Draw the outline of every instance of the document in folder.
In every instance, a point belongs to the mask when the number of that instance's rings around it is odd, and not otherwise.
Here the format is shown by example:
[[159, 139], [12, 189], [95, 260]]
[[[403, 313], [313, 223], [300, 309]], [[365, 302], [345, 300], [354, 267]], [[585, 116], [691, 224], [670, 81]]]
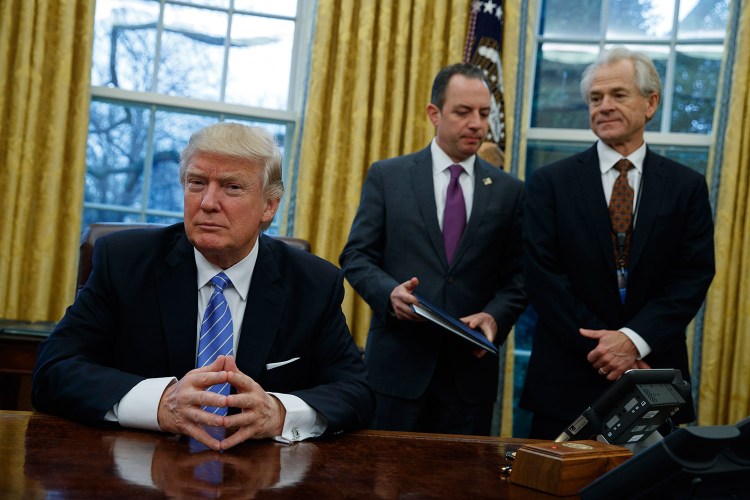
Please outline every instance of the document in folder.
[[471, 329], [464, 324], [459, 320], [449, 315], [443, 310], [432, 304], [416, 293], [415, 296], [419, 302], [419, 305], [412, 305], [412, 309], [418, 314], [470, 342], [476, 346], [492, 353], [498, 356], [498, 348], [493, 344], [479, 331]]

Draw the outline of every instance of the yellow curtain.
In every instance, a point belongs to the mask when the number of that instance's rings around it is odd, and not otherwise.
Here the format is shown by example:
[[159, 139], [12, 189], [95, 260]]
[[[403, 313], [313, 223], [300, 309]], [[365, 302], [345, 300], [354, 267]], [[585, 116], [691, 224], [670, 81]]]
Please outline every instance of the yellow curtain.
[[87, 0], [1, 0], [0, 6], [0, 162], [0, 317], [27, 320], [58, 320], [73, 298], [82, 207], [89, 100], [89, 77], [92, 53], [94, 2]]
[[[338, 257], [343, 248], [358, 204], [365, 175], [370, 164], [376, 160], [416, 151], [428, 145], [435, 132], [425, 115], [433, 78], [441, 67], [462, 60], [469, 12], [467, 0], [319, 0], [306, 111], [300, 156], [295, 215], [295, 235], [310, 240], [314, 253], [338, 265]], [[357, 344], [364, 347], [370, 315], [369, 308], [348, 285], [344, 309]]]
[[[518, 74], [521, 56], [528, 62], [533, 60], [533, 45], [525, 41], [534, 39], [534, 23], [530, 21], [535, 19], [538, 2], [520, 2], [512, 0], [505, 0], [504, 26], [502, 54], [503, 78], [505, 85], [506, 134], [505, 165], [506, 172], [515, 164], [519, 179], [524, 179], [528, 123], [528, 113], [523, 112], [517, 117], [514, 111], [518, 99], [526, 99], [527, 95], [518, 96], [519, 90], [527, 89], [532, 67], [528, 64], [524, 65], [525, 74]], [[512, 437], [514, 383], [514, 336], [512, 332], [506, 344], [504, 375], [502, 379], [503, 387], [503, 396], [499, 435]], [[521, 120], [520, 126], [516, 126], [516, 120]], [[513, 157], [516, 150], [518, 158]]]
[[699, 424], [704, 425], [733, 424], [750, 414], [750, 299], [750, 37], [750, 8], [736, 8], [740, 15], [738, 25], [727, 120], [720, 164], [711, 167], [721, 169], [715, 232], [717, 273], [707, 296], [703, 338], [702, 368], [699, 392]]

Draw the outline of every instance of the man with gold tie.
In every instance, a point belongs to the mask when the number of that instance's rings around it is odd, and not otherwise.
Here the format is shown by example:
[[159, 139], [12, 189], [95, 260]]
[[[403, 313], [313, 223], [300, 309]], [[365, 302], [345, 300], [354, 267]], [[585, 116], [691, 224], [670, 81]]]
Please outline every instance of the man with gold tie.
[[[590, 127], [599, 139], [590, 149], [537, 170], [529, 181], [524, 222], [524, 271], [527, 294], [539, 317], [520, 406], [533, 412], [530, 438], [554, 439], [629, 368], [678, 368], [689, 381], [685, 329], [701, 305], [714, 274], [713, 225], [705, 179], [693, 170], [654, 153], [644, 141], [645, 126], [655, 115], [661, 96], [661, 83], [653, 62], [645, 55], [618, 46], [604, 53], [582, 73], [581, 92], [589, 107]], [[694, 420], [692, 401], [675, 415], [675, 423]]]
[[348, 329], [341, 307], [344, 294], [342, 271], [322, 259], [262, 234], [274, 217], [282, 195], [281, 152], [268, 131], [235, 123], [218, 123], [194, 133], [180, 158], [180, 180], [184, 188], [184, 222], [160, 229], [126, 230], [97, 239], [90, 279], [49, 338], [41, 344], [34, 373], [32, 402], [36, 409], [94, 424], [117, 423], [123, 426], [155, 430], [190, 436], [212, 449], [221, 451], [249, 439], [274, 438], [288, 442], [364, 427], [369, 422], [374, 402], [360, 355]]

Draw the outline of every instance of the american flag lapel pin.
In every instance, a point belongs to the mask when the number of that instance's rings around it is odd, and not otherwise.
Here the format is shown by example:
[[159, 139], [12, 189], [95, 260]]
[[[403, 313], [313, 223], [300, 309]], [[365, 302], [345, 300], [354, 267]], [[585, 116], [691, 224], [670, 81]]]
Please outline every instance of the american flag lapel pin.
[[492, 184], [492, 179], [488, 177], [487, 177], [483, 179], [483, 183], [486, 187], [487, 186]]

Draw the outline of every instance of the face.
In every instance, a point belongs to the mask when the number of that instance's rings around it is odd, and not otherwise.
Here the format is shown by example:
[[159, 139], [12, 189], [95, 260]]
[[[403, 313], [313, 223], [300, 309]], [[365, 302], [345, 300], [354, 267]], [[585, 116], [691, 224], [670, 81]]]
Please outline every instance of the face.
[[655, 114], [659, 98], [657, 92], [645, 97], [641, 95], [635, 84], [635, 71], [632, 61], [622, 60], [615, 63], [598, 68], [594, 73], [591, 87], [588, 94], [589, 102], [590, 126], [594, 133], [605, 143], [626, 156], [642, 145], [644, 132], [646, 124]]
[[189, 240], [210, 262], [223, 268], [227, 268], [243, 259], [251, 251], [263, 224], [272, 221], [279, 204], [279, 200], [266, 200], [262, 192], [262, 165], [242, 160], [231, 159], [212, 154], [196, 153], [187, 165], [184, 186], [184, 215], [186, 232]]
[[488, 118], [490, 110], [490, 97], [489, 90], [483, 81], [478, 79], [471, 79], [459, 74], [451, 76], [446, 93], [446, 99], [441, 110], [433, 104], [429, 104], [427, 109], [428, 117], [436, 128], [436, 140], [441, 149], [456, 163], [464, 160], [476, 153], [488, 131]]

